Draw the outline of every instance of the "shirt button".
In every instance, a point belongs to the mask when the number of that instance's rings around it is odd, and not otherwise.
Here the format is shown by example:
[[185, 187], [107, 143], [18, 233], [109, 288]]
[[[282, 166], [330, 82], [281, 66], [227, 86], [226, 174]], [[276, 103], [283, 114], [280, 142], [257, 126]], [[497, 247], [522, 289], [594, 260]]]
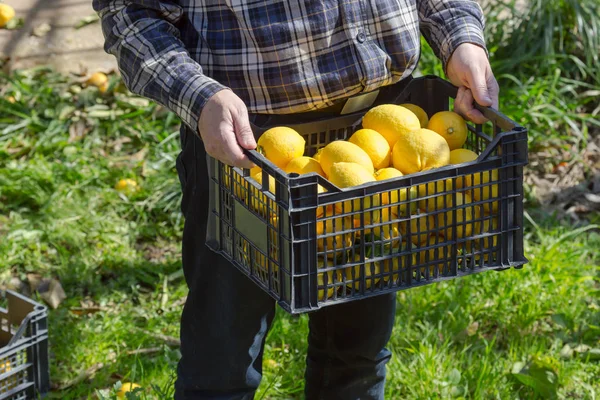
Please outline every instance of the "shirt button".
[[366, 39], [366, 36], [364, 32], [359, 32], [356, 38], [359, 43], [363, 43]]

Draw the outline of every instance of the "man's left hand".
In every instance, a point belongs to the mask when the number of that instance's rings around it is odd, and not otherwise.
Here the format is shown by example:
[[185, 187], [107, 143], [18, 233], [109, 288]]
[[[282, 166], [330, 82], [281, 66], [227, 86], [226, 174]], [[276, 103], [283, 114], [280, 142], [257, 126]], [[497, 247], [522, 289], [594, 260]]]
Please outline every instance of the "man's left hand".
[[476, 123], [483, 123], [487, 121], [483, 114], [474, 107], [474, 100], [479, 104], [483, 106], [490, 106], [496, 109], [498, 108], [498, 101], [499, 87], [493, 74], [487, 57], [484, 49], [476, 45], [468, 43], [463, 43], [457, 47], [447, 64], [447, 76], [452, 83], [459, 88], [457, 96], [454, 105], [455, 111], [472, 121]]

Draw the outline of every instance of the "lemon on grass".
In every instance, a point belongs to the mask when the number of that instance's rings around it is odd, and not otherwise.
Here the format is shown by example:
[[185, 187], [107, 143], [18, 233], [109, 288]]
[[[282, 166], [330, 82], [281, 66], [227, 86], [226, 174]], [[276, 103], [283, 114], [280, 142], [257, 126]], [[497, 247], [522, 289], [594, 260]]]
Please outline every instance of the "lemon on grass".
[[369, 156], [373, 164], [373, 166], [376, 170], [390, 166], [390, 146], [385, 138], [375, 130], [369, 129], [360, 129], [353, 134], [348, 141], [355, 144], [366, 152]]
[[121, 193], [128, 194], [126, 195], [132, 194], [138, 190], [139, 188], [137, 182], [132, 179], [126, 178], [118, 181], [115, 187], [116, 190]]
[[[360, 165], [355, 163], [345, 162], [338, 162], [333, 165], [330, 171], [329, 180], [335, 185], [341, 188], [349, 188], [363, 184], [368, 182], [372, 182], [376, 180], [373, 175]], [[336, 203], [335, 207], [337, 211], [346, 213], [351, 212], [356, 212], [352, 217], [359, 220], [360, 216], [356, 211], [364, 211], [364, 220], [366, 224], [378, 221], [381, 213], [377, 210], [369, 210], [379, 205], [379, 197], [376, 195], [363, 197], [352, 200], [348, 200], [341, 203]], [[361, 200], [363, 203], [363, 208], [361, 208]]]
[[0, 28], [3, 28], [10, 21], [14, 18], [15, 14], [15, 12], [14, 8], [9, 5], [5, 4], [0, 4]]
[[296, 131], [288, 127], [274, 127], [264, 132], [259, 138], [257, 142], [257, 150], [262, 154], [270, 161], [283, 170], [292, 159], [303, 156], [306, 142], [304, 138]]
[[99, 87], [108, 83], [108, 79], [107, 75], [102, 72], [95, 72], [86, 80], [86, 84], [92, 86]]
[[449, 161], [450, 150], [446, 141], [439, 134], [427, 129], [419, 129], [415, 131], [405, 133], [399, 136], [398, 140], [394, 145], [392, 154], [393, 162], [393, 166], [405, 175], [448, 165]]
[[108, 90], [109, 84], [108, 78], [105, 73], [99, 72], [94, 72], [86, 81], [86, 85], [97, 87], [100, 93], [104, 93]]
[[141, 386], [135, 383], [126, 382], [121, 385], [121, 389], [117, 392], [117, 396], [120, 400], [121, 399], [126, 397], [126, 393], [132, 392], [136, 389], [141, 387]]
[[426, 128], [429, 120], [427, 113], [420, 107], [414, 104], [406, 103], [404, 104], [400, 104], [400, 106], [407, 108], [415, 114], [419, 120], [421, 128]]
[[467, 138], [468, 129], [465, 120], [457, 113], [450, 111], [442, 111], [433, 115], [429, 121], [427, 128], [441, 135], [447, 142], [451, 150], [457, 149], [463, 146]]
[[324, 177], [324, 173], [318, 161], [310, 157], [305, 156], [301, 156], [293, 159], [287, 164], [284, 170], [287, 174], [294, 173], [301, 175], [310, 173], [314, 172]]
[[338, 140], [330, 143], [322, 149], [320, 160], [320, 164], [327, 177], [330, 177], [331, 173], [331, 169], [334, 164], [343, 162], [348, 163], [355, 163], [363, 167], [365, 171], [372, 175], [374, 172], [373, 164], [370, 157], [365, 151], [355, 144], [350, 142]]
[[387, 141], [391, 149], [394, 145], [399, 137], [407, 133], [419, 130], [421, 126], [419, 119], [413, 112], [406, 108], [395, 104], [384, 104], [372, 108], [364, 115], [361, 127], [374, 130], [381, 134]]

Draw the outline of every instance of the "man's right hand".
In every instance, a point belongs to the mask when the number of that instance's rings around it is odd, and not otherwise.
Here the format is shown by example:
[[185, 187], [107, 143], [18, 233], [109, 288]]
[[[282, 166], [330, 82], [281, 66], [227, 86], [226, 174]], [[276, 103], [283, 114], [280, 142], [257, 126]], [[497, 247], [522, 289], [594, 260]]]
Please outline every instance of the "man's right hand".
[[254, 165], [244, 153], [243, 149], [254, 150], [257, 145], [250, 126], [247, 109], [243, 101], [229, 89], [224, 89], [213, 95], [204, 106], [200, 116], [198, 128], [207, 153], [213, 157], [228, 165], [243, 168], [252, 168]]

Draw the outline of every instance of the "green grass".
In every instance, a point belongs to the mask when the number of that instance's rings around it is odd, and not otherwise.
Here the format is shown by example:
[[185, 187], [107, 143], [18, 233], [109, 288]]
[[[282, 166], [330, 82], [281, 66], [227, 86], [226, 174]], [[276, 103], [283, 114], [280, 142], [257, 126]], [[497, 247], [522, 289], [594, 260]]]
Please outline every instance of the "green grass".
[[[0, 78], [3, 95], [0, 99], [0, 286], [14, 276], [26, 282], [28, 272], [59, 279], [68, 296], [58, 309], [50, 311], [51, 377], [55, 385], [73, 384], [64, 390], [54, 389], [49, 398], [76, 399], [98, 396], [111, 399], [110, 390], [118, 381], [134, 381], [144, 386], [139, 398], [171, 398], [174, 375], [179, 353], [163, 336], [178, 337], [179, 320], [186, 289], [180, 266], [181, 216], [179, 212], [180, 193], [174, 161], [178, 151], [178, 119], [163, 108], [129, 94], [114, 76], [109, 94], [102, 96], [93, 88], [84, 88], [76, 80], [40, 67]], [[487, 273], [398, 293], [397, 322], [390, 347], [394, 355], [388, 370], [387, 399], [467, 398], [472, 399], [530, 399], [555, 387], [544, 377], [537, 386], [530, 380], [541, 375], [555, 379], [559, 399], [594, 399], [600, 395], [600, 366], [589, 351], [566, 352], [580, 345], [600, 349], [600, 237], [596, 226], [575, 228], [530, 207], [531, 219], [527, 222], [526, 254], [531, 262], [521, 270]], [[530, 129], [530, 149], [550, 146], [582, 148], [598, 121], [590, 112], [596, 83], [578, 81], [562, 72], [530, 80], [522, 70], [506, 69], [500, 77], [502, 87], [501, 110]], [[293, 318], [279, 311], [265, 350], [265, 377], [257, 398], [274, 399], [302, 398], [307, 317]], [[117, 192], [113, 186], [122, 178], [136, 179], [140, 190], [128, 196]], [[428, 49], [420, 60], [423, 73], [443, 73]], [[76, 380], [85, 370], [96, 367], [98, 372], [81, 381]], [[87, 315], [80, 312], [80, 307], [94, 307]]]
[[[557, 226], [548, 220], [549, 226], [529, 227], [526, 251], [531, 263], [521, 270], [511, 270], [498, 273], [493, 272], [398, 293], [397, 322], [390, 345], [394, 357], [389, 365], [386, 399], [424, 399], [461, 397], [475, 399], [534, 398], [534, 390], [520, 384], [510, 373], [517, 362], [527, 362], [539, 357], [538, 363], [548, 363], [558, 378], [558, 393], [562, 398], [577, 399], [597, 398], [600, 393], [600, 364], [580, 359], [562, 359], [559, 355], [564, 343], [586, 343], [598, 347], [600, 334], [599, 272], [597, 250], [600, 244], [600, 236]], [[277, 398], [291, 398], [301, 389], [307, 330], [307, 318], [291, 319], [281, 315], [269, 337], [265, 358], [277, 361], [281, 365], [267, 370], [263, 394]]]

